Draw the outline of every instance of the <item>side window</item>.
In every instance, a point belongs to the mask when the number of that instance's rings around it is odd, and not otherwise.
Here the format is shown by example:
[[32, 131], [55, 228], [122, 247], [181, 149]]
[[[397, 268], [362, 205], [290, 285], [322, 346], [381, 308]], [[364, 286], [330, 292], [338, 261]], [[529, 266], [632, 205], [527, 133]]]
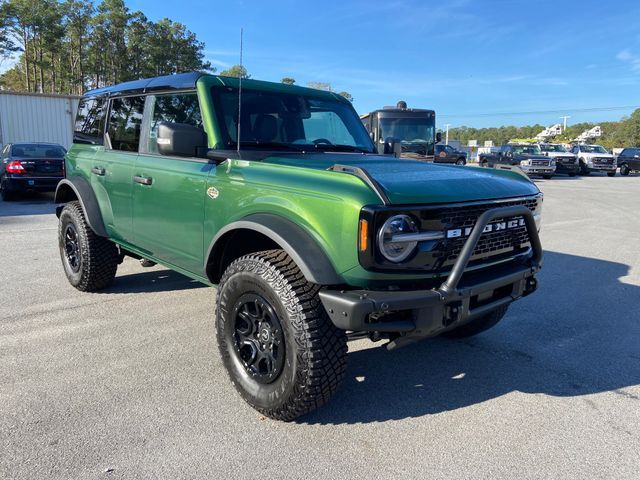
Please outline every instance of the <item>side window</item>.
[[106, 99], [102, 98], [84, 98], [79, 101], [74, 129], [73, 142], [76, 143], [102, 145], [103, 141], [105, 110]]
[[148, 104], [148, 135], [144, 142], [142, 151], [146, 153], [158, 153], [157, 138], [158, 126], [160, 122], [166, 122], [187, 124], [202, 128], [202, 119], [200, 107], [196, 93], [182, 93], [178, 94], [156, 95], [149, 96]]
[[130, 97], [116, 98], [111, 100], [111, 108], [109, 116], [108, 132], [112, 149], [119, 150], [130, 152], [137, 152], [140, 138], [141, 128], [144, 106], [144, 97], [139, 96], [137, 97]]

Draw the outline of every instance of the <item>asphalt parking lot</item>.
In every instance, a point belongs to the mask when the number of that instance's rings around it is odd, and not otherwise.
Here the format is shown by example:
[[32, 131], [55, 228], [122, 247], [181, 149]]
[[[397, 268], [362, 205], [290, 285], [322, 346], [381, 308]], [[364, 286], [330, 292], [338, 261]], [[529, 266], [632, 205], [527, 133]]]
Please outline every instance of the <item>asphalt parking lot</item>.
[[640, 450], [640, 177], [591, 176], [537, 182], [546, 195], [542, 239], [546, 252], [539, 292], [513, 305], [506, 319], [491, 331], [464, 341], [435, 339], [392, 352], [366, 341], [351, 342], [347, 380], [333, 401], [323, 409], [289, 424], [266, 420], [240, 400], [221, 366], [213, 333], [214, 290], [160, 267], [145, 269], [129, 258], [119, 269], [115, 284], [103, 293], [79, 293], [66, 282], [57, 252], [54, 206], [46, 195], [0, 206], [0, 478], [54, 478], [77, 479], [126, 478], [583, 478], [639, 478]]

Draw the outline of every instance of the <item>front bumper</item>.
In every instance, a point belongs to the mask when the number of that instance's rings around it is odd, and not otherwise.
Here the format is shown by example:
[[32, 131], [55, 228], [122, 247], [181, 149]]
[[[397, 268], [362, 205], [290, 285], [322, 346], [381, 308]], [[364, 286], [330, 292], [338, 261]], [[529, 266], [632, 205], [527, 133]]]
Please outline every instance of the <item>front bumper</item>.
[[567, 174], [574, 173], [578, 173], [580, 168], [579, 163], [569, 164], [562, 163], [558, 162], [556, 165], [556, 173], [562, 173]]
[[[340, 329], [352, 331], [388, 332], [401, 334], [389, 345], [392, 348], [424, 338], [434, 336], [480, 317], [487, 313], [535, 291], [537, 287], [535, 276], [541, 267], [542, 259], [542, 249], [532, 211], [523, 205], [491, 209], [481, 214], [446, 280], [437, 288], [426, 290], [391, 291], [351, 290], [324, 290], [320, 292], [320, 298], [332, 322]], [[531, 245], [531, 255], [521, 263], [491, 267], [488, 271], [464, 272], [486, 226], [495, 218], [509, 218], [521, 215], [525, 220]]]
[[3, 188], [10, 192], [18, 192], [33, 191], [48, 192], [55, 191], [58, 184], [64, 177], [40, 177], [18, 176], [11, 176], [7, 175], [3, 180]]

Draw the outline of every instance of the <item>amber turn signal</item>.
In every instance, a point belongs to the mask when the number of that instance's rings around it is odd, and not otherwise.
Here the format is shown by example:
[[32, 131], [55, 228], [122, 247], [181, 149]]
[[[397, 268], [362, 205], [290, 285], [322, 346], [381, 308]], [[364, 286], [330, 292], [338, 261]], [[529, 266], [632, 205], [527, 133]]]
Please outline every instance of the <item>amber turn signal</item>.
[[366, 252], [368, 248], [368, 221], [362, 218], [359, 222], [359, 252]]

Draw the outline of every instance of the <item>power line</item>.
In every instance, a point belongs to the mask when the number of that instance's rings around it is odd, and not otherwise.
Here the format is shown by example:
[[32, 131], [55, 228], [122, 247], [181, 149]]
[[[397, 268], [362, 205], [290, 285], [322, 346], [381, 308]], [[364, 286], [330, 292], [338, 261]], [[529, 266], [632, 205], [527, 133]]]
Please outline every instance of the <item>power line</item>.
[[441, 118], [452, 118], [475, 117], [513, 116], [544, 114], [562, 114], [568, 112], [574, 113], [587, 112], [602, 112], [626, 110], [640, 108], [639, 104], [629, 106], [606, 107], [586, 108], [566, 108], [561, 110], [557, 110], [514, 112], [475, 113], [463, 114], [443, 114], [437, 115]]

